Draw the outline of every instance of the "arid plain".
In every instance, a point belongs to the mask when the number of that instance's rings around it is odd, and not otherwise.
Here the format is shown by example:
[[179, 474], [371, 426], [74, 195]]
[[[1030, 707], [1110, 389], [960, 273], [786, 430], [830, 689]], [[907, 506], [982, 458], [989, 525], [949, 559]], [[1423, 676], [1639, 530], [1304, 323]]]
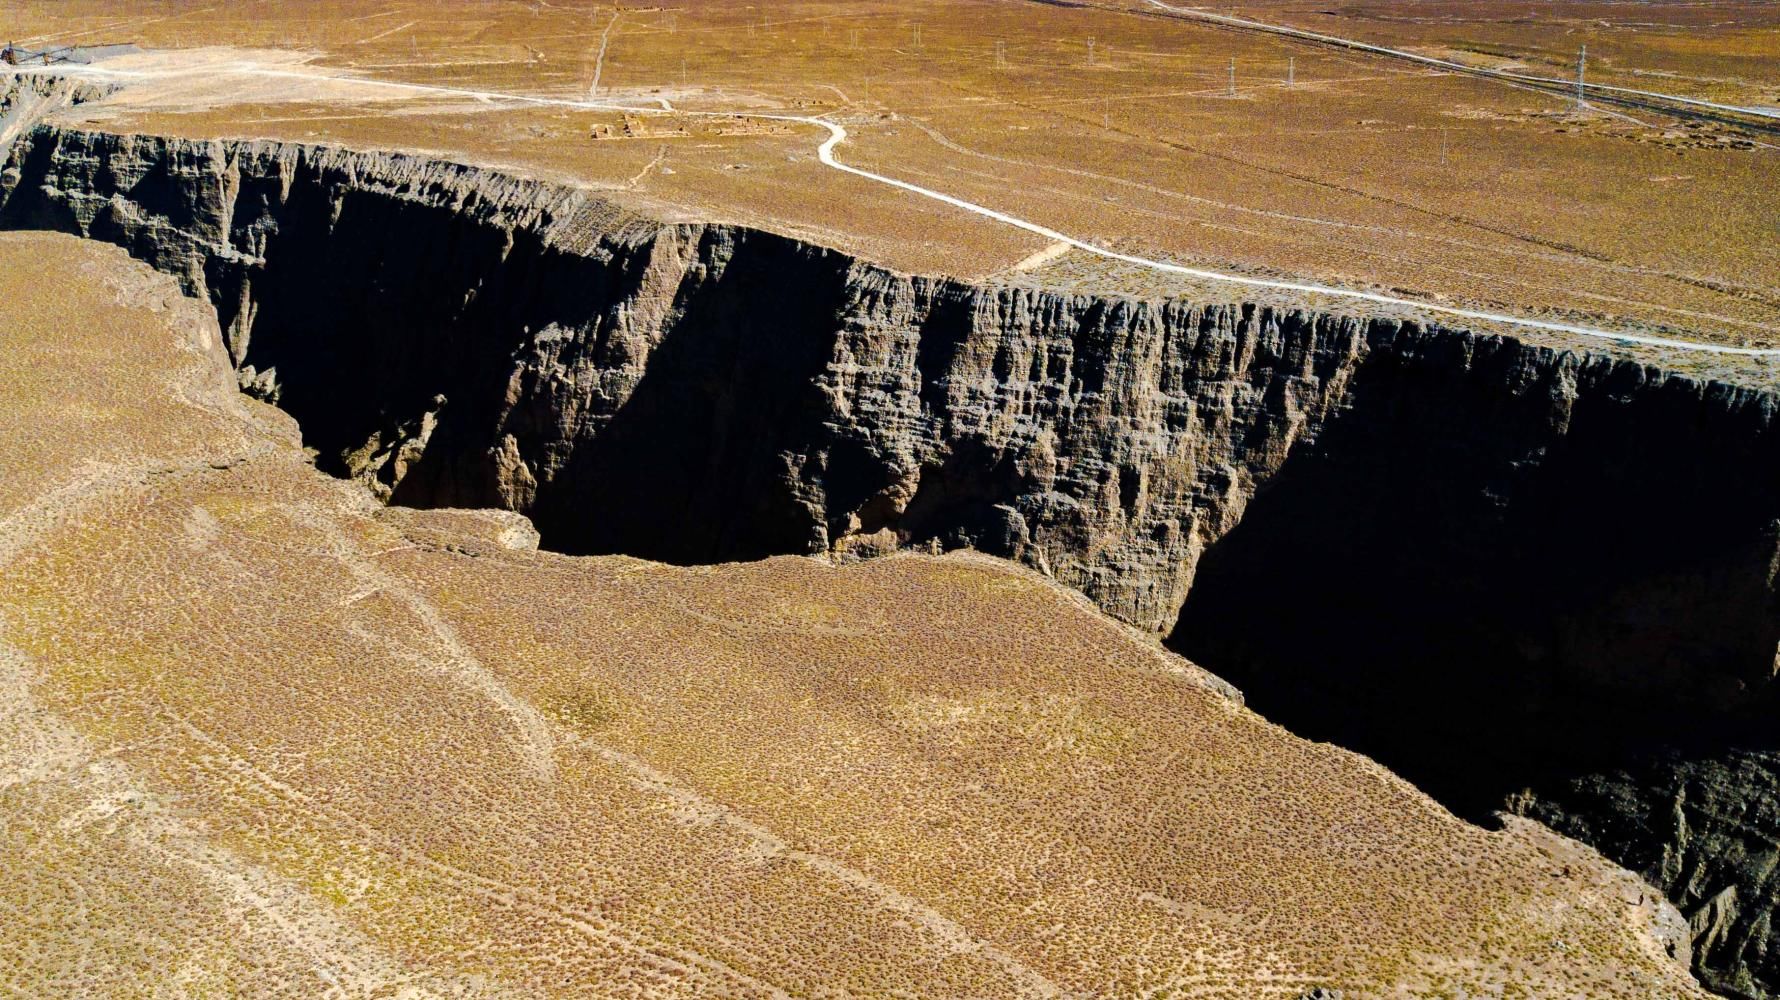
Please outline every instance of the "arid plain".
[[[1024, 218], [1097, 245], [1219, 272], [1316, 283], [1587, 325], [1752, 345], [1779, 344], [1780, 162], [1774, 135], [1603, 107], [1576, 108], [1569, 96], [1172, 16], [1147, 0], [1100, 4], [1021, 2], [682, 4], [670, 7], [493, 0], [450, 5], [352, 0], [288, 4], [62, 0], [0, 4], [0, 18], [25, 46], [129, 42], [154, 51], [114, 63], [140, 72], [119, 96], [82, 114], [104, 128], [194, 136], [268, 137], [422, 151], [598, 187], [641, 208], [763, 225], [917, 273], [996, 274], [1068, 288], [1120, 287], [1142, 295], [1206, 289], [1201, 283], [1125, 268], [930, 200], [825, 168], [816, 157], [821, 128], [721, 112], [824, 116], [848, 129], [840, 160]], [[1772, 5], [1728, 3], [1654, 19], [1625, 4], [1497, 4], [1342, 4], [1307, 20], [1268, 3], [1243, 8], [1254, 16], [1381, 41], [1477, 66], [1568, 76], [1580, 45], [1597, 54], [1593, 80], [1755, 105], [1778, 100], [1758, 68], [1778, 56]], [[633, 113], [526, 103], [489, 94], [636, 106]], [[455, 94], [345, 82], [345, 77], [454, 88]]]

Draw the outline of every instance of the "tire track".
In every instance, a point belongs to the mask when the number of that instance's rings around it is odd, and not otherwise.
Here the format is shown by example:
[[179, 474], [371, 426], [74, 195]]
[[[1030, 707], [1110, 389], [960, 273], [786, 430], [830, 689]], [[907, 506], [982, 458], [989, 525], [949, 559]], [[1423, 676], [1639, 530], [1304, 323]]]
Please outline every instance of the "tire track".
[[155, 717], [182, 730], [194, 741], [210, 749], [224, 768], [269, 795], [295, 805], [302, 813], [323, 819], [340, 830], [353, 832], [366, 845], [403, 863], [409, 871], [429, 875], [447, 887], [505, 907], [514, 907], [545, 921], [570, 930], [594, 942], [614, 947], [661, 974], [738, 983], [776, 1000], [793, 1000], [785, 991], [704, 954], [653, 941], [543, 889], [499, 880], [435, 859], [345, 811], [332, 806], [266, 772], [225, 742], [169, 708], [154, 709]]
[[721, 823], [748, 836], [760, 845], [766, 855], [781, 857], [809, 867], [875, 899], [880, 905], [934, 935], [954, 953], [981, 955], [1003, 969], [1020, 987], [1021, 995], [1056, 1000], [1066, 994], [1055, 984], [1001, 948], [977, 936], [927, 904], [859, 870], [820, 853], [793, 848], [772, 831], [678, 783], [633, 754], [602, 746], [597, 752], [604, 759], [629, 771], [641, 788], [668, 797], [679, 806], [706, 821]]
[[594, 71], [588, 94], [589, 100], [596, 99], [603, 74], [603, 64], [607, 52], [611, 34], [621, 16], [621, 11], [615, 9], [613, 15], [601, 34], [595, 62]]
[[376, 565], [353, 541], [340, 525], [312, 511], [293, 511], [292, 518], [324, 539], [324, 550], [350, 574], [366, 594], [379, 591], [397, 602], [418, 620], [435, 645], [432, 658], [424, 658], [432, 668], [493, 703], [511, 721], [519, 736], [515, 742], [523, 763], [534, 779], [547, 784], [555, 779], [554, 736], [551, 726], [538, 709], [517, 696], [492, 672], [485, 667], [434, 605], [391, 573]]

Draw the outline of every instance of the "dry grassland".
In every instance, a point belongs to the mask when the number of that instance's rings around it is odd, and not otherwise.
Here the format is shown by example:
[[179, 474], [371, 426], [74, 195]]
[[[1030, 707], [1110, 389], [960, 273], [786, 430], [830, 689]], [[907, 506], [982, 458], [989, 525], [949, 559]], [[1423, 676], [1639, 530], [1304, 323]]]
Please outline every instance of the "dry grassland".
[[[154, 72], [203, 66], [197, 75], [148, 81], [75, 118], [110, 128], [209, 136], [256, 136], [418, 150], [596, 186], [641, 209], [759, 224], [855, 252], [905, 270], [979, 276], [1002, 273], [1045, 249], [1043, 239], [821, 166], [813, 155], [822, 133], [809, 126], [636, 116], [402, 93], [339, 83], [232, 76], [229, 62], [435, 85], [694, 110], [829, 114], [851, 131], [842, 160], [962, 197], [1113, 248], [1224, 271], [1402, 294], [1416, 299], [1752, 345], [1780, 346], [1780, 149], [1713, 127], [1572, 111], [1564, 99], [1376, 57], [1143, 14], [1140, 0], [1078, 5], [1021, 0], [786, 0], [749, 6], [705, 0], [664, 7], [514, 0], [440, 4], [398, 0], [326, 0], [301, 4], [4, 0], [0, 29], [47, 42], [130, 41], [167, 52], [134, 60]], [[1705, 21], [1698, 4], [1520, 6], [1495, 0], [1471, 17], [1472, 4], [1339, 3], [1323, 16], [1260, 2], [1237, 10], [1484, 63], [1555, 73], [1585, 40], [1599, 54], [1601, 81], [1755, 102], [1779, 88], [1771, 5], [1723, 4], [1724, 17]], [[1019, 276], [1070, 285], [1080, 265], [1072, 253]]]
[[1042, 996], [1292, 998], [1319, 984], [1359, 997], [1703, 997], [1651, 938], [1659, 923], [1654, 895], [1587, 852], [1522, 823], [1496, 834], [1465, 825], [1366, 759], [1294, 738], [1220, 695], [1201, 673], [1033, 576], [974, 558], [897, 557], [839, 569], [801, 558], [701, 569], [536, 553], [527, 524], [508, 514], [387, 509], [308, 466], [288, 418], [232, 391], [209, 319], [121, 253], [64, 237], [8, 234], [0, 248], [0, 813], [0, 993], [16, 995], [467, 996]]
[[[1249, 0], [1235, 7], [1219, 9], [1275, 23], [1493, 68], [1568, 78], [1574, 73], [1579, 46], [1587, 45], [1589, 81], [1668, 93], [1729, 104], [1780, 106], [1780, 81], [1772, 62], [1780, 52], [1780, 7], [1762, 0], [1713, 0], [1709, 3], [1667, 2], [1629, 4], [1612, 0], [1419, 0], [1415, 3], [1344, 0], [1309, 7], [1289, 0]], [[1144, 0], [1117, 0], [1121, 6], [1142, 6]]]

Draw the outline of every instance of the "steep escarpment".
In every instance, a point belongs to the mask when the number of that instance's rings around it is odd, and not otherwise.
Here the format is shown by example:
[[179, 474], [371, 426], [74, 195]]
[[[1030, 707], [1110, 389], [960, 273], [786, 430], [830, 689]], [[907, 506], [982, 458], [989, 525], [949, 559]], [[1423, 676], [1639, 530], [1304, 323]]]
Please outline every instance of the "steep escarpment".
[[139, 996], [176, 983], [247, 996], [688, 1000], [855, 996], [1251, 1000], [1442, 995], [1708, 1000], [1671, 954], [1686, 949], [1686, 923], [1628, 873], [1530, 821], [1493, 833], [1469, 826], [1368, 760], [1293, 736], [1212, 691], [1205, 675], [1033, 574], [987, 558], [906, 555], [831, 568], [797, 557], [692, 569], [539, 552], [526, 522], [506, 512], [379, 509], [358, 489], [316, 474], [288, 417], [234, 396], [212, 317], [117, 249], [56, 234], [0, 233], [0, 751], [1, 993], [27, 997]]
[[1074, 297], [900, 276], [782, 236], [735, 226], [648, 224], [582, 193], [419, 159], [268, 143], [199, 143], [41, 129], [15, 150], [0, 214], [6, 225], [66, 229], [126, 246], [215, 303], [246, 386], [296, 414], [324, 466], [377, 481], [401, 504], [505, 506], [531, 514], [551, 547], [692, 562], [899, 545], [973, 546], [1042, 568], [1123, 618], [1158, 631], [1174, 619], [1200, 548], [1235, 522], [1247, 497], [1337, 400], [1370, 332], [1398, 324], [1298, 312]]
[[[695, 563], [795, 552], [870, 553], [900, 547], [973, 547], [1035, 566], [1239, 682], [1261, 710], [1307, 734], [1360, 747], [1474, 815], [1529, 787], [1516, 801], [1640, 869], [1694, 913], [1709, 973], [1770, 989], [1771, 893], [1759, 866], [1663, 866], [1682, 845], [1671, 827], [1613, 836], [1650, 810], [1624, 795], [1587, 793], [1619, 780], [1658, 795], [1646, 762], [1762, 758], [1780, 624], [1773, 593], [1780, 457], [1773, 393], [1684, 378], [1649, 367], [1399, 321], [1260, 307], [1075, 296], [899, 275], [784, 236], [738, 226], [658, 223], [617, 210], [591, 194], [413, 157], [258, 142], [191, 142], [40, 127], [15, 145], [0, 181], [0, 224], [67, 230], [126, 246], [215, 304], [245, 388], [294, 413], [320, 464], [413, 506], [501, 506], [530, 514], [551, 548]], [[1780, 841], [1780, 823], [1703, 810], [1687, 832], [1747, 822], [1751, 844]], [[1732, 786], [1773, 772], [1731, 767]]]
[[[1774, 591], [1780, 485], [1780, 432], [1772, 393], [1674, 377], [1636, 366], [1547, 354], [1513, 344], [1400, 335], [1375, 347], [1352, 380], [1350, 399], [1317, 440], [1299, 450], [1259, 492], [1241, 523], [1207, 553], [1174, 635], [1175, 644], [1238, 679], [1268, 676], [1278, 662], [1322, 663], [1257, 696], [1314, 732], [1385, 755], [1411, 731], [1427, 747], [1450, 745], [1455, 751], [1397, 761], [1407, 775], [1475, 811], [1492, 807], [1543, 760], [1567, 768], [1575, 754], [1553, 762], [1554, 747], [1571, 744], [1602, 762], [1648, 743], [1651, 731], [1759, 736], [1767, 720], [1780, 626]], [[1437, 694], [1468, 707], [1464, 713], [1427, 713]], [[1282, 600], [1290, 603], [1291, 628], [1277, 628]]]

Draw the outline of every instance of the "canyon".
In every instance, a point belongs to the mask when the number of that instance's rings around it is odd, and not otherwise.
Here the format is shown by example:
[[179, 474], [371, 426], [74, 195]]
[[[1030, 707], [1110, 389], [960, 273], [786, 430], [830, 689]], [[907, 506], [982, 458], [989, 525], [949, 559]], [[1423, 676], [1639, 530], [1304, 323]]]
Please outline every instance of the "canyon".
[[555, 553], [616, 554], [687, 566], [814, 554], [845, 562], [905, 551], [971, 550], [1024, 564], [1233, 683], [1255, 709], [1299, 735], [1364, 752], [1473, 821], [1509, 809], [1583, 840], [1662, 889], [1692, 923], [1695, 972], [1724, 996], [1771, 997], [1780, 990], [1774, 875], [1780, 840], [1772, 718], [1780, 627], [1780, 399], [1770, 386], [1384, 315], [1232, 300], [1153, 299], [904, 274], [808, 241], [744, 225], [658, 221], [585, 190], [429, 157], [269, 140], [197, 140], [41, 124], [18, 128], [0, 178], [0, 228], [61, 231], [123, 247], [211, 306], [242, 390], [293, 416], [316, 465], [404, 508], [497, 508], [525, 515]]
[[123, 995], [168, 990], [256, 997], [444, 998], [1179, 995], [1246, 1000], [1506, 994], [1705, 1000], [1686, 968], [1689, 928], [1677, 910], [1624, 869], [1528, 820], [1490, 832], [1464, 822], [1371, 760], [1299, 738], [1245, 709], [1219, 681], [1041, 575], [980, 554], [905, 554], [844, 564], [798, 556], [703, 567], [543, 552], [528, 521], [507, 511], [399, 508], [317, 470], [290, 415], [240, 394], [211, 309], [115, 247], [54, 233], [0, 232], [0, 723], [0, 990], [25, 995]]

